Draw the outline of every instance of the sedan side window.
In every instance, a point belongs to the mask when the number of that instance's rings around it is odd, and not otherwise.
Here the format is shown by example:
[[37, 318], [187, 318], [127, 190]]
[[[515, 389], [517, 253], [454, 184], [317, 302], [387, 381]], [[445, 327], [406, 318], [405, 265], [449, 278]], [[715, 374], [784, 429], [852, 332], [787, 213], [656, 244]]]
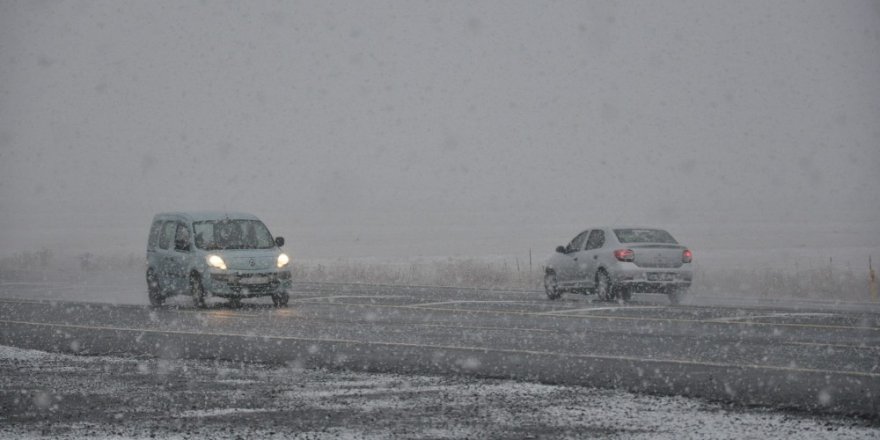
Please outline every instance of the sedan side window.
[[603, 230], [593, 230], [590, 235], [587, 241], [586, 246], [586, 250], [599, 249], [604, 245], [605, 235]]
[[583, 249], [583, 245], [587, 237], [589, 230], [588, 230], [581, 233], [574, 238], [569, 244], [566, 248], [566, 253], [569, 253], [579, 251]]

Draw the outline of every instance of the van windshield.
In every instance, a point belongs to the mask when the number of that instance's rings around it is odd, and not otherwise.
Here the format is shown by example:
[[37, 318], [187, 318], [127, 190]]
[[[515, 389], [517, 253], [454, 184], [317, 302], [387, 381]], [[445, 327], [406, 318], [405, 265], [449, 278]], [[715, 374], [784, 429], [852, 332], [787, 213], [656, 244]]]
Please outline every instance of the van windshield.
[[249, 249], [270, 249], [276, 245], [270, 233], [263, 223], [258, 220], [243, 220], [225, 219], [218, 221], [202, 221], [193, 223], [195, 238], [195, 244], [199, 249], [208, 250]]

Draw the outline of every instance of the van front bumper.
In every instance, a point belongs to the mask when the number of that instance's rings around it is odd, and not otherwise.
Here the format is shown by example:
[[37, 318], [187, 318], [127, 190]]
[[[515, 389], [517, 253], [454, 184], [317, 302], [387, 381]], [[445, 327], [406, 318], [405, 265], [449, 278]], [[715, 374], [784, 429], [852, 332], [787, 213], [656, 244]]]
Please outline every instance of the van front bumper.
[[285, 293], [292, 285], [292, 279], [290, 271], [235, 271], [213, 272], [206, 278], [210, 281], [203, 286], [212, 296], [240, 298], [275, 295]]

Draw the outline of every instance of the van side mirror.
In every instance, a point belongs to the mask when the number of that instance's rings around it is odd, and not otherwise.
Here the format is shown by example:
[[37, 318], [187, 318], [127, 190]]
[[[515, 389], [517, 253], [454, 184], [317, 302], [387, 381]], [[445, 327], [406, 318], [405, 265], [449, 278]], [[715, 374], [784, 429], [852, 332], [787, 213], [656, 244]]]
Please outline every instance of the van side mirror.
[[565, 253], [565, 247], [563, 246], [557, 246], [555, 250], [558, 253]]
[[281, 247], [284, 245], [285, 241], [283, 237], [280, 236], [275, 238], [275, 243], [277, 247]]

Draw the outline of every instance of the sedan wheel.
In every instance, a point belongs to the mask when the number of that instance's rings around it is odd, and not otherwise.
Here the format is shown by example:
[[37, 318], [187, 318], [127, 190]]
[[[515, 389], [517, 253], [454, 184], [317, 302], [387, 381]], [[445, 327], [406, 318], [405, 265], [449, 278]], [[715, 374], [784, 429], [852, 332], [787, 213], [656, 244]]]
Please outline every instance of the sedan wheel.
[[599, 272], [596, 277], [596, 292], [597, 296], [600, 301], [609, 301], [613, 299], [612, 288], [609, 276], [604, 272]]
[[547, 296], [551, 300], [555, 300], [561, 297], [561, 292], [558, 286], [558, 282], [556, 274], [552, 272], [545, 274], [544, 281], [545, 292]]

